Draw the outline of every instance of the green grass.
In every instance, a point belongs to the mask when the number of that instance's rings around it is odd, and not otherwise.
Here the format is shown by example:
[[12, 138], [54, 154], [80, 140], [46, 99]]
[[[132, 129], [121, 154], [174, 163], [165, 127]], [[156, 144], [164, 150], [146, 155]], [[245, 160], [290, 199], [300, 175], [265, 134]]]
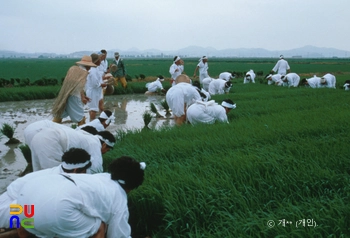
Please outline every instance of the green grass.
[[[298, 88], [289, 89], [261, 84], [235, 84], [230, 94], [213, 97], [219, 102], [226, 98], [232, 98], [237, 104], [237, 108], [228, 113], [230, 124], [199, 125], [194, 127], [189, 125], [153, 131], [130, 131], [119, 138], [114, 150], [105, 155], [105, 167], [113, 157], [128, 155], [147, 163], [146, 179], [143, 185], [129, 194], [130, 212], [130, 219], [135, 237], [144, 237], [148, 234], [152, 237], [350, 237], [350, 171], [349, 156], [350, 108], [349, 93], [343, 90]], [[295, 223], [302, 219], [313, 219], [318, 226], [296, 227]], [[294, 223], [285, 227], [277, 224], [283, 219]], [[273, 229], [267, 226], [268, 220], [274, 220], [276, 225]]]
[[[237, 108], [228, 114], [230, 124], [199, 125], [194, 127], [189, 125], [158, 130], [119, 131], [117, 135], [118, 141], [113, 151], [104, 155], [104, 163], [105, 169], [112, 159], [124, 155], [128, 155], [147, 163], [145, 182], [141, 187], [129, 194], [130, 220], [134, 237], [202, 237], [350, 237], [350, 167], [349, 160], [350, 122], [350, 109], [349, 92], [339, 89], [349, 74], [349, 62], [345, 60], [334, 60], [301, 59], [289, 61], [293, 72], [308, 75], [330, 72], [337, 76], [337, 89], [282, 88], [259, 83], [253, 84], [242, 84], [243, 79], [235, 79], [230, 94], [213, 96], [219, 102], [226, 98], [230, 98], [237, 104]], [[210, 59], [209, 66], [211, 77], [223, 71], [246, 71], [252, 68], [256, 71], [262, 70], [267, 73], [275, 63], [275, 59]], [[130, 75], [143, 74], [147, 76], [167, 75], [171, 60], [125, 60]], [[0, 102], [9, 97], [14, 101], [37, 94], [56, 94], [60, 87], [46, 87], [8, 88], [0, 89]], [[127, 90], [117, 86], [115, 94], [146, 92], [145, 81], [135, 82], [129, 83]], [[4, 65], [0, 60], [0, 77], [33, 77], [25, 73], [28, 66], [22, 63], [22, 70], [3, 71]], [[313, 219], [318, 227], [295, 227], [295, 222], [302, 219]], [[191, 76], [198, 59], [185, 59], [185, 71]], [[47, 77], [54, 77], [54, 70], [61, 68], [63, 77], [72, 61], [64, 65], [62, 60], [61, 66], [53, 67], [50, 74], [45, 73]], [[282, 226], [278, 224], [281, 219], [292, 221], [293, 225]], [[273, 220], [277, 225], [271, 229], [267, 226], [268, 220]], [[41, 77], [42, 70], [33, 70]], [[165, 81], [165, 87], [170, 88], [169, 82]]]

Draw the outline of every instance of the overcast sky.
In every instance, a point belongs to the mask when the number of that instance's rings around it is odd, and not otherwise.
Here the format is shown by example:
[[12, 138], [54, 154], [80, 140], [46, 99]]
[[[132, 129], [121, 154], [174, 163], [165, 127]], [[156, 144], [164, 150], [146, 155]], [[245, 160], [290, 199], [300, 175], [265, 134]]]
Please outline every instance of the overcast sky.
[[190, 46], [212, 47], [218, 50], [230, 48], [263, 48], [269, 50], [287, 50], [301, 47], [308, 45], [346, 50], [350, 51], [350, 0], [175, 0], [76, 0], [2, 0], [0, 7], [0, 50], [11, 50], [30, 53], [39, 52], [68, 53], [85, 50], [96, 51], [103, 49], [118, 49], [122, 52], [134, 47], [143, 50], [155, 48], [161, 50], [175, 50]]

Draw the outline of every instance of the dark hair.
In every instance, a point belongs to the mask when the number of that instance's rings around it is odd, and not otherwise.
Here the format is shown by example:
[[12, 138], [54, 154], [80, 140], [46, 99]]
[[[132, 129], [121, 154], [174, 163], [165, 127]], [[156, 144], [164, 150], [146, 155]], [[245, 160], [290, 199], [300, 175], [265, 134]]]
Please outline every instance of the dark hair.
[[87, 125], [87, 126], [82, 127], [81, 130], [83, 130], [93, 135], [96, 135], [98, 131], [97, 130], [95, 127]]
[[307, 79], [305, 78], [303, 78], [300, 83], [303, 84], [307, 83]]
[[225, 102], [233, 105], [235, 103], [230, 99], [224, 99], [226, 100], [222, 100]]
[[200, 88], [200, 82], [196, 80], [195, 79], [192, 83], [193, 86]]
[[[98, 133], [95, 135], [99, 135], [105, 139], [106, 139], [111, 142], [115, 143], [116, 141], [115, 136], [110, 132], [105, 130], [105, 131], [96, 132]], [[104, 143], [101, 139], [100, 141], [102, 145]]]
[[173, 60], [174, 62], [178, 56], [175, 56]]
[[101, 50], [101, 51], [103, 54], [107, 54], [107, 51], [104, 49]]
[[[90, 162], [85, 166], [82, 168], [78, 168], [76, 172], [78, 173], [83, 171], [91, 167], [91, 165], [92, 165], [90, 160], [91, 158], [90, 154], [85, 150], [80, 148], [76, 148], [75, 147], [71, 148], [62, 155], [62, 162], [66, 162], [68, 164], [75, 164], [84, 163], [88, 161]], [[75, 171], [73, 170], [68, 170], [62, 167], [63, 171], [69, 173]]]
[[346, 83], [350, 84], [350, 80], [346, 80], [344, 84], [348, 84]]
[[[112, 162], [109, 166], [109, 171], [111, 174], [111, 179], [116, 181], [125, 189], [131, 190], [136, 188], [142, 184], [144, 179], [144, 170], [140, 168], [140, 163], [133, 158], [128, 156], [123, 156], [121, 157], [116, 159], [112, 161]], [[122, 180], [123, 182], [119, 181], [119, 183], [118, 180]]]
[[225, 88], [228, 88], [232, 86], [232, 83], [229, 81], [228, 80], [225, 84]]

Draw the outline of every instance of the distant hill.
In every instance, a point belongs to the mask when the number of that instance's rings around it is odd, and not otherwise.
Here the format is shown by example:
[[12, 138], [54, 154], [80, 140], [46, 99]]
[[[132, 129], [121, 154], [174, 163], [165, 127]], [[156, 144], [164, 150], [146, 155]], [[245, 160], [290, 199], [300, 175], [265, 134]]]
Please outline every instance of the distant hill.
[[[309, 45], [303, 47], [294, 49], [286, 50], [272, 51], [260, 48], [242, 48], [218, 50], [212, 47], [189, 46], [175, 51], [164, 51], [157, 49], [140, 50], [136, 48], [132, 48], [127, 50], [115, 49], [106, 50], [109, 51], [108, 58], [113, 58], [114, 52], [118, 52], [124, 57], [159, 57], [170, 58], [176, 55], [184, 57], [199, 57], [203, 56], [214, 57], [228, 57], [251, 58], [268, 58], [272, 57], [275, 58], [282, 54], [287, 58], [346, 58], [350, 58], [350, 51], [341, 50], [333, 48], [317, 47]], [[80, 58], [84, 55], [89, 55], [95, 51], [85, 51], [73, 52], [69, 54], [60, 54], [43, 52], [33, 53], [24, 53], [12, 51], [6, 51], [0, 50], [0, 58]]]

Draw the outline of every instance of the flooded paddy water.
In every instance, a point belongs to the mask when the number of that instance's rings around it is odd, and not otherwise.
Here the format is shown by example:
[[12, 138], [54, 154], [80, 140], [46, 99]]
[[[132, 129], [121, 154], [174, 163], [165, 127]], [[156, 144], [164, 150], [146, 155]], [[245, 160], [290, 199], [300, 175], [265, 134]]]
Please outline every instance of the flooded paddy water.
[[[15, 128], [14, 138], [18, 139], [22, 143], [16, 144], [4, 145], [9, 139], [5, 136], [0, 137], [0, 194], [4, 192], [7, 186], [20, 175], [27, 165], [22, 153], [18, 147], [19, 145], [24, 143], [23, 130], [30, 124], [36, 121], [47, 119], [52, 120], [51, 111], [53, 100], [30, 100], [32, 101], [4, 102], [0, 102], [0, 127], [6, 122]], [[149, 96], [135, 94], [137, 95], [114, 95], [105, 97], [105, 108], [115, 113], [115, 123], [110, 125], [106, 130], [113, 132], [120, 130], [136, 130], [144, 128], [143, 113], [150, 110], [150, 102], [154, 103], [157, 108], [160, 115], [164, 116], [164, 118], [153, 118], [148, 127], [152, 129], [157, 129], [164, 126], [173, 126], [174, 124], [172, 117], [165, 117], [165, 111], [159, 103], [166, 98], [163, 96]], [[67, 117], [62, 122], [69, 127], [73, 124]], [[85, 116], [89, 122], [89, 115], [87, 110], [85, 110]]]

